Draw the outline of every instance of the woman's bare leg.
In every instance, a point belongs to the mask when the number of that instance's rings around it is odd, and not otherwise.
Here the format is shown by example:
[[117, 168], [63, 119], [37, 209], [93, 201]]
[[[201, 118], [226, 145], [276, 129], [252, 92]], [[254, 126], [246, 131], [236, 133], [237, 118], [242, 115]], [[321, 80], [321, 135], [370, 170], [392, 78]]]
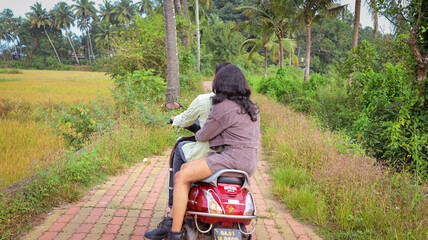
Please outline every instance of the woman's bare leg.
[[191, 183], [208, 177], [213, 174], [210, 169], [206, 162], [206, 158], [202, 158], [197, 160], [184, 164], [179, 172], [176, 173], [174, 180], [173, 204], [172, 213], [173, 222], [171, 231], [177, 232], [181, 231], [183, 223], [184, 216], [187, 205], [188, 199], [188, 194], [190, 190]]

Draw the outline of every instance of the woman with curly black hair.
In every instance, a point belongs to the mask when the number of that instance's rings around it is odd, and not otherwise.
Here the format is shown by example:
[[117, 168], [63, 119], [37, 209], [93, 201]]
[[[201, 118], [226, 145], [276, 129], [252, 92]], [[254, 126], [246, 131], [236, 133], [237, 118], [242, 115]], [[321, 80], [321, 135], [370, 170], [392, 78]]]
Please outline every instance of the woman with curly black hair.
[[213, 91], [216, 95], [212, 99], [213, 106], [206, 122], [202, 129], [196, 133], [196, 137], [197, 141], [209, 141], [210, 148], [224, 148], [220, 153], [211, 153], [206, 157], [187, 163], [182, 166], [180, 171], [176, 173], [174, 181], [174, 201], [172, 211], [173, 224], [168, 239], [181, 239], [182, 235], [181, 229], [188, 199], [191, 183], [205, 178], [222, 169], [234, 169], [246, 171], [251, 176], [255, 173], [258, 161], [258, 146], [260, 131], [260, 118], [257, 107], [250, 99], [251, 92], [247, 80], [242, 72], [237, 66], [230, 64], [222, 68], [215, 76], [213, 87]]

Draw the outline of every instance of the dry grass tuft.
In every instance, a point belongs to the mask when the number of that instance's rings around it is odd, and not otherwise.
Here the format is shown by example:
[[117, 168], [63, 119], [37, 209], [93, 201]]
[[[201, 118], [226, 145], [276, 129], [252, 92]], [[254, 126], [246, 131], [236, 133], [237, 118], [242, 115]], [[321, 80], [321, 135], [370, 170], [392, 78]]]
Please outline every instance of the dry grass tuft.
[[0, 190], [30, 175], [35, 171], [37, 167], [41, 167], [46, 166], [49, 162], [53, 160], [52, 156], [59, 152], [65, 146], [62, 138], [55, 135], [49, 130], [47, 126], [42, 126], [35, 122], [28, 122], [22, 123], [15, 120], [10, 120], [0, 119], [0, 172], [2, 173], [0, 176]]

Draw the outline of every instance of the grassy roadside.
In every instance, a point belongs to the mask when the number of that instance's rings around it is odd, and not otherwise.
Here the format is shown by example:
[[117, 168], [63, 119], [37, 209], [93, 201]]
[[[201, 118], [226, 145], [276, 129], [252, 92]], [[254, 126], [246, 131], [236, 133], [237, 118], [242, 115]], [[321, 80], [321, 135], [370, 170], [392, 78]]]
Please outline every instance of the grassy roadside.
[[[49, 212], [53, 207], [78, 200], [87, 189], [103, 181], [110, 175], [120, 174], [122, 170], [135, 163], [153, 155], [162, 153], [166, 148], [172, 145], [177, 137], [176, 132], [165, 124], [171, 115], [178, 115], [183, 110], [171, 111], [165, 110], [161, 101], [143, 100], [137, 100], [135, 92], [124, 92], [115, 96], [122, 97], [132, 104], [130, 109], [122, 112], [119, 105], [113, 105], [112, 101], [98, 101], [88, 103], [72, 104], [63, 108], [54, 108], [41, 111], [39, 123], [49, 120], [59, 126], [69, 127], [72, 131], [70, 137], [79, 137], [83, 131], [108, 124], [108, 127], [103, 127], [100, 131], [88, 132], [90, 140], [82, 142], [83, 146], [92, 144], [78, 155], [72, 150], [65, 151], [50, 161], [48, 167], [42, 166], [33, 170], [32, 177], [28, 178], [15, 189], [9, 188], [5, 191], [0, 191], [0, 240], [18, 239], [32, 227], [33, 220], [43, 213]], [[186, 107], [201, 89], [193, 86], [197, 81], [192, 79], [179, 99]], [[4, 121], [18, 120], [28, 124], [26, 112], [19, 112], [18, 117], [12, 114], [18, 111], [12, 110], [6, 112]], [[58, 133], [68, 133], [66, 130]], [[198, 79], [198, 75], [193, 78]]]
[[256, 94], [255, 100], [258, 104], [262, 119], [263, 143], [267, 159], [273, 164], [272, 173], [275, 194], [291, 209], [297, 218], [318, 226], [318, 232], [327, 239], [428, 239], [428, 202], [422, 187], [415, 186], [412, 177], [404, 174], [396, 174], [381, 166], [376, 165], [374, 159], [365, 156], [358, 145], [351, 145], [339, 136], [327, 131], [321, 131], [316, 122], [283, 106], [272, 99]]
[[88, 150], [77, 156], [72, 153], [67, 153], [52, 167], [38, 171], [36, 176], [22, 186], [20, 191], [14, 194], [0, 194], [0, 239], [17, 239], [31, 227], [31, 218], [48, 211], [53, 207], [63, 203], [72, 202], [78, 200], [87, 188], [106, 179], [108, 175], [114, 175], [119, 173], [125, 168], [149, 156], [162, 153], [174, 140], [174, 133], [171, 128], [167, 128], [163, 126], [133, 126], [123, 122], [114, 131], [95, 142]]

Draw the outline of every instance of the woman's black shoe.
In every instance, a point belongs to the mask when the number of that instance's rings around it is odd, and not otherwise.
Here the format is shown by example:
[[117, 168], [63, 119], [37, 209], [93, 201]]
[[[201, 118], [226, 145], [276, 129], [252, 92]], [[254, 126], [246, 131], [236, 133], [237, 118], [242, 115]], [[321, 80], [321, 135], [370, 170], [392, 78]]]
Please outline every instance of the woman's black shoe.
[[170, 231], [168, 235], [167, 240], [182, 240], [182, 239], [184, 240], [183, 233], [183, 231], [177, 232]]
[[157, 228], [145, 233], [144, 236], [144, 237], [149, 239], [158, 240], [167, 238], [168, 234], [171, 229], [172, 225], [172, 218], [167, 216], [165, 216], [162, 221], [158, 224]]

